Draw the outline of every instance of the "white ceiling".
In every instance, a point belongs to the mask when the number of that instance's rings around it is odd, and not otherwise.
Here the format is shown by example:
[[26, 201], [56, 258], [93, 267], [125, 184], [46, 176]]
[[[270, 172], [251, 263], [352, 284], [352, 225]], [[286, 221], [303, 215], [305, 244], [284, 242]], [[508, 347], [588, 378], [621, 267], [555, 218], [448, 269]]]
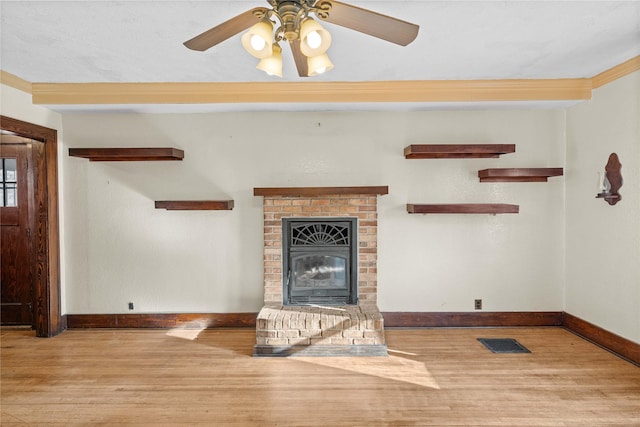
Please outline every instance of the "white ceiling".
[[[182, 42], [252, 7], [269, 5], [264, 0], [244, 1], [3, 1], [1, 5], [1, 44], [0, 69], [32, 82], [246, 82], [289, 81], [359, 81], [412, 80], [534, 79], [591, 77], [640, 54], [640, 1], [443, 1], [421, 0], [412, 1], [346, 0], [341, 1], [418, 24], [420, 29], [417, 39], [405, 48], [330, 23], [323, 24], [331, 32], [333, 41], [328, 53], [336, 67], [325, 75], [311, 78], [298, 78], [288, 47], [284, 47], [284, 79], [269, 77], [255, 68], [257, 61], [243, 50], [238, 35], [202, 53], [183, 47]], [[340, 104], [340, 109], [368, 109], [360, 104]], [[145, 109], [141, 106], [107, 106], [112, 110]], [[330, 104], [323, 106], [305, 105], [309, 109], [333, 109]], [[227, 106], [235, 110], [252, 108], [246, 105]], [[216, 111], [226, 107], [218, 105], [210, 107]], [[386, 104], [385, 108], [394, 109], [400, 107]], [[93, 108], [87, 105], [72, 108]]]

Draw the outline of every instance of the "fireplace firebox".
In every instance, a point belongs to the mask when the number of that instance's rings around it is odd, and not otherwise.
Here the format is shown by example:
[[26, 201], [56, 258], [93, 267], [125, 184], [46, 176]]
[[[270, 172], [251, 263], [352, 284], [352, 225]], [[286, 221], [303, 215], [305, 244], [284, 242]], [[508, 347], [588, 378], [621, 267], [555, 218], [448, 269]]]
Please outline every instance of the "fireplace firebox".
[[357, 218], [282, 218], [283, 234], [283, 305], [346, 305], [357, 304]]

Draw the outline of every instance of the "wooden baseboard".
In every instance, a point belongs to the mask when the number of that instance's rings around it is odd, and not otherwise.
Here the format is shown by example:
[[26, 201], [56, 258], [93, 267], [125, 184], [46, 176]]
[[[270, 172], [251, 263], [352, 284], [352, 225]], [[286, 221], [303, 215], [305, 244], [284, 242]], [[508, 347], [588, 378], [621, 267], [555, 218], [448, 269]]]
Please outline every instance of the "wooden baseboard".
[[[257, 313], [149, 313], [145, 314], [69, 314], [64, 316], [68, 328], [171, 328], [185, 326], [216, 328], [226, 327], [230, 328], [247, 327], [255, 327]], [[562, 326], [562, 312], [484, 312], [480, 313], [472, 312], [384, 312], [385, 327], [505, 327], [528, 326]]]
[[62, 315], [60, 319], [60, 323], [61, 331], [64, 331], [68, 329], [68, 315], [64, 314], [66, 315]]
[[257, 313], [157, 313], [155, 314], [70, 314], [66, 315], [68, 328], [173, 328], [177, 327], [234, 328], [255, 327]]
[[562, 312], [383, 312], [385, 327], [506, 327], [529, 326], [562, 326]]
[[640, 365], [640, 344], [634, 342], [612, 333], [600, 327], [579, 318], [563, 311], [562, 319], [562, 325], [568, 330], [628, 360], [637, 365]]
[[635, 364], [640, 365], [640, 344], [628, 340], [570, 314], [565, 312], [428, 312], [383, 312], [385, 327], [499, 327], [538, 326], [561, 326], [578, 335]]
[[[410, 328], [429, 327], [515, 327], [560, 326], [640, 366], [640, 344], [631, 341], [565, 312], [383, 312], [385, 328], [404, 327]], [[255, 327], [257, 313], [160, 313], [156, 314], [70, 314], [63, 316], [62, 320], [68, 329], [81, 328], [173, 328], [177, 327], [210, 328], [242, 328]]]

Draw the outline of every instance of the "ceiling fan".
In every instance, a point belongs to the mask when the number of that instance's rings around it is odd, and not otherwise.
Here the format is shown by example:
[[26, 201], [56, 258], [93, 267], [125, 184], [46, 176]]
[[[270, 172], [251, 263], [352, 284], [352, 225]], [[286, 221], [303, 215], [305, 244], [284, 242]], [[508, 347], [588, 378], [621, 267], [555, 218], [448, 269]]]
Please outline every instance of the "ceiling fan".
[[[185, 47], [193, 50], [204, 51], [243, 31], [249, 29], [242, 37], [242, 44], [250, 54], [260, 59], [257, 67], [271, 75], [282, 77], [282, 57], [279, 42], [289, 42], [299, 76], [304, 77], [317, 75], [334, 68], [326, 53], [331, 41], [331, 35], [309, 15], [313, 14], [321, 20], [361, 32], [405, 47], [417, 37], [419, 26], [408, 22], [372, 11], [333, 0], [267, 0], [271, 8], [257, 7], [240, 14], [184, 42]], [[278, 25], [274, 32], [274, 24]]]

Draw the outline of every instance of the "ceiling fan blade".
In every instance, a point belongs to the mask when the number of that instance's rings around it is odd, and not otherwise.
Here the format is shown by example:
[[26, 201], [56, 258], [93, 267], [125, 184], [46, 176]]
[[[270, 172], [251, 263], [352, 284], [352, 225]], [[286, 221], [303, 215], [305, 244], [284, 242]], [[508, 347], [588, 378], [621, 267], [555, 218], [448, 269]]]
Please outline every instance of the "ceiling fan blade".
[[290, 41], [290, 45], [293, 56], [295, 61], [299, 76], [302, 77], [308, 77], [309, 71], [308, 73], [308, 68], [307, 57], [301, 52], [300, 45], [300, 39]]
[[419, 26], [405, 21], [375, 12], [333, 0], [320, 0], [314, 6], [326, 10], [328, 16], [324, 17], [324, 13], [320, 12], [316, 14], [320, 19], [334, 24], [348, 28], [400, 45], [405, 46], [410, 43], [417, 37]]
[[266, 8], [258, 7], [249, 10], [226, 21], [206, 31], [183, 43], [188, 48], [193, 50], [204, 51], [247, 29], [259, 21], [265, 14], [269, 10]]

